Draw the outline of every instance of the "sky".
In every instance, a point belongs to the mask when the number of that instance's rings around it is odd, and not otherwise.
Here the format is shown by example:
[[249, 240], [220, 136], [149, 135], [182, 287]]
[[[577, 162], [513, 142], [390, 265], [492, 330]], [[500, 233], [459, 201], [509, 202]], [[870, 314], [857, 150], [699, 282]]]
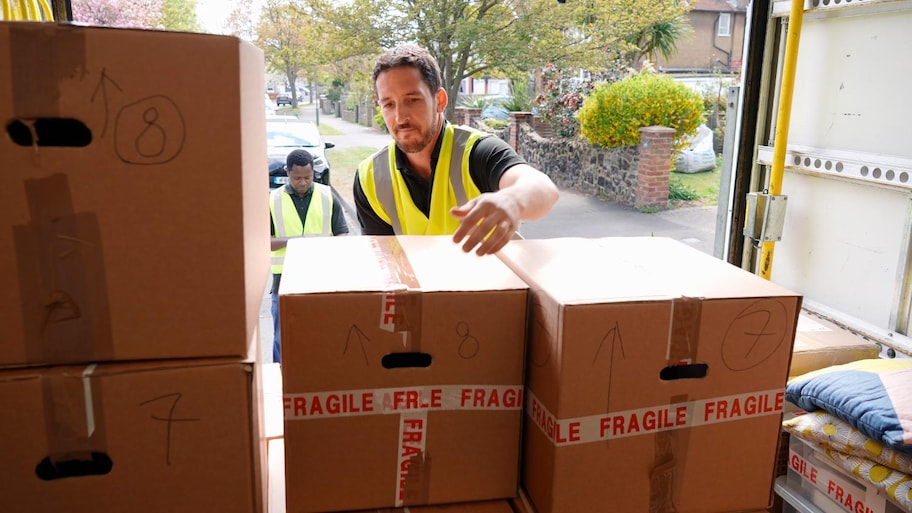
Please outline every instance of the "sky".
[[[237, 3], [237, 1], [225, 0], [197, 0], [197, 17], [204, 32], [216, 34], [223, 34], [227, 32], [225, 26], [228, 16]], [[264, 3], [264, 0], [239, 0], [254, 6], [252, 12], [259, 13]]]
[[216, 34], [221, 34], [225, 32], [224, 25], [230, 12], [233, 7], [233, 3], [225, 0], [197, 0], [197, 17], [204, 32]]

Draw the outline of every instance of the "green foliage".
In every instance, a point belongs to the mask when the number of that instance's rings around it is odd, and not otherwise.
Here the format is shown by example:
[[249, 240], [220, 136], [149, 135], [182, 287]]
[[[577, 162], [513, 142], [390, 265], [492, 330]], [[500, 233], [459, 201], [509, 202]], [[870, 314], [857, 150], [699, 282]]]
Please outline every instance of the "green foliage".
[[336, 85], [335, 80], [334, 79], [333, 85], [330, 89], [326, 91], [326, 96], [328, 100], [332, 102], [336, 102], [340, 101], [342, 93], [342, 89], [341, 85]]
[[374, 124], [379, 132], [384, 133], [388, 133], [388, 128], [382, 115], [381, 107], [375, 106]]
[[164, 0], [162, 7], [162, 24], [166, 30], [192, 32], [200, 31], [200, 27], [196, 13], [197, 0]]
[[670, 61], [677, 52], [679, 42], [694, 33], [689, 18], [682, 12], [673, 17], [658, 21], [629, 36], [626, 41], [635, 47], [630, 53], [629, 60], [636, 64], [645, 57], [653, 62], [657, 61], [659, 56], [663, 57], [666, 61]]
[[[256, 30], [257, 44], [263, 51], [268, 70], [281, 74], [284, 78], [287, 86], [292, 88], [293, 102], [296, 106], [298, 101], [295, 85], [303, 75], [307, 75], [311, 82], [317, 82], [316, 70], [322, 45], [320, 28], [312, 22], [312, 12], [304, 5], [292, 0], [266, 0]], [[232, 14], [240, 16], [240, 10]]]
[[694, 201], [700, 198], [700, 194], [692, 187], [683, 183], [682, 179], [678, 176], [670, 176], [669, 185], [669, 199], [671, 200]]
[[582, 105], [585, 98], [591, 91], [597, 82], [613, 82], [620, 78], [622, 71], [622, 61], [618, 60], [611, 71], [587, 74], [585, 78], [579, 78], [580, 70], [575, 68], [562, 69], [550, 63], [542, 69], [542, 91], [534, 100], [541, 118], [548, 123], [559, 137], [575, 137], [579, 132], [579, 123], [575, 115]]
[[510, 85], [510, 98], [503, 102], [502, 107], [509, 112], [530, 112], [534, 104], [533, 95], [526, 81], [520, 80], [511, 80]]
[[667, 76], [644, 70], [620, 81], [599, 86], [585, 99], [578, 116], [581, 127], [581, 136], [595, 146], [607, 148], [636, 145], [640, 139], [639, 128], [651, 126], [662, 126], [674, 129], [677, 145], [683, 145], [683, 135], [692, 135], [703, 121], [703, 101], [701, 95], [691, 90], [688, 86], [676, 82]]
[[[680, 0], [591, 0], [559, 4], [553, 0], [382, 0], [351, 0], [344, 2], [325, 0], [268, 0], [304, 3], [315, 15], [305, 23], [320, 28], [321, 34], [313, 40], [320, 42], [321, 48], [313, 53], [326, 66], [335, 66], [354, 94], [359, 81], [370, 82], [370, 69], [377, 52], [403, 42], [414, 42], [428, 48], [438, 61], [442, 72], [443, 86], [449, 97], [447, 117], [452, 118], [461, 81], [467, 77], [488, 75], [525, 76], [551, 61], [598, 71], [604, 67], [607, 53], [621, 46], [628, 51], [626, 38], [646, 27], [685, 12], [690, 7]], [[530, 101], [522, 110], [529, 110], [532, 105]]]
[[461, 98], [458, 104], [462, 107], [471, 108], [476, 108], [483, 109], [488, 107], [491, 103], [490, 99], [489, 99], [482, 95], [466, 95]]
[[490, 119], [483, 121], [491, 128], [497, 130], [502, 129], [509, 125], [510, 121], [508, 120]]

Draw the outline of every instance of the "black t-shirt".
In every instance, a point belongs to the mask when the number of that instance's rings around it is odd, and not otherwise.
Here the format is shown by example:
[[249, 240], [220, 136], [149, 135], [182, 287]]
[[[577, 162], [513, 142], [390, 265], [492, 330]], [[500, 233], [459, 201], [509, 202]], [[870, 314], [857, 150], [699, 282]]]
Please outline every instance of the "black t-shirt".
[[[506, 170], [516, 165], [527, 163], [506, 142], [495, 136], [489, 136], [477, 140], [470, 153], [469, 170], [471, 177], [477, 188], [483, 193], [499, 191], [499, 181]], [[429, 215], [431, 196], [431, 185], [439, 156], [445, 123], [438, 138], [431, 159], [432, 174], [430, 182], [409, 168], [407, 159], [400, 149], [396, 146], [396, 167], [401, 172], [413, 202], [425, 215]], [[361, 187], [359, 179], [356, 172], [353, 187], [353, 196], [356, 204], [359, 221], [364, 235], [394, 235], [393, 227], [381, 219], [374, 211]]]

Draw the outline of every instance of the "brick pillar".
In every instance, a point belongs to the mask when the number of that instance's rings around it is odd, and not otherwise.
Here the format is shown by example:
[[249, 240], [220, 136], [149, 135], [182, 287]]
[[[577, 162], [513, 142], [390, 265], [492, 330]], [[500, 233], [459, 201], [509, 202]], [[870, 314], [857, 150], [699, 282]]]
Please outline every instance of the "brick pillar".
[[674, 129], [657, 126], [640, 128], [639, 163], [637, 178], [637, 188], [635, 204], [636, 208], [665, 208], [668, 202], [670, 170], [674, 145]]
[[532, 123], [532, 116], [531, 112], [510, 112], [510, 125], [509, 123], [510, 130], [509, 143], [515, 151], [519, 151], [519, 146], [520, 130], [519, 125], [523, 123], [528, 124]]
[[472, 126], [473, 121], [476, 119], [480, 119], [481, 115], [483, 109], [479, 108], [465, 108], [465, 119], [463, 124], [467, 126]]
[[466, 108], [458, 106], [454, 110], [454, 123], [458, 125], [462, 125], [467, 124], [467, 119]]

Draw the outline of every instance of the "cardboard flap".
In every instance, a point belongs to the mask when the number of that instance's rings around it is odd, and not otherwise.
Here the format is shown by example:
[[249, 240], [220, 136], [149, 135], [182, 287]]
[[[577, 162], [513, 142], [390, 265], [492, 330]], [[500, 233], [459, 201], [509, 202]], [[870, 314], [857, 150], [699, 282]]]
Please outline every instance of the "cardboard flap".
[[[437, 291], [467, 291], [513, 289], [526, 289], [525, 283], [496, 258], [486, 258], [466, 253], [447, 236], [364, 236], [360, 237], [310, 237], [289, 240], [280, 290], [282, 294], [357, 292], [406, 290]], [[333, 262], [331, 266], [321, 265], [322, 262]]]
[[497, 255], [534, 287], [546, 290], [562, 304], [578, 304], [670, 299], [682, 297], [711, 299], [715, 298], [758, 297], [773, 295], [797, 295], [732, 265], [721, 265], [719, 260], [672, 239], [659, 237], [616, 237], [598, 239], [566, 238], [513, 241]]

